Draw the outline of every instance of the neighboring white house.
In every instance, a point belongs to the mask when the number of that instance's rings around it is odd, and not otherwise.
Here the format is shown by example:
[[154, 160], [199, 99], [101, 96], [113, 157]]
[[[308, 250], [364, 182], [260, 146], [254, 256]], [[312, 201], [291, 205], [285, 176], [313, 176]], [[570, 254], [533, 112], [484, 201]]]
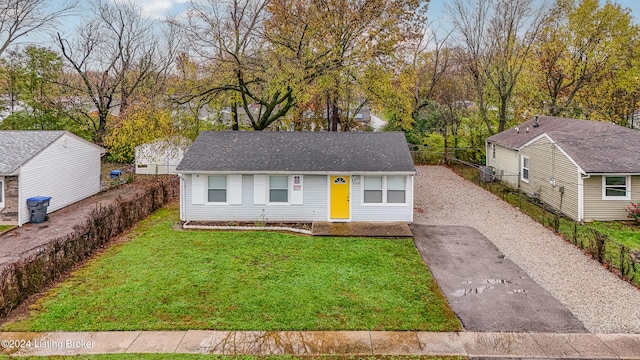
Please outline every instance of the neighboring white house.
[[21, 225], [30, 221], [30, 213], [25, 199], [36, 196], [51, 196], [48, 213], [100, 192], [101, 156], [105, 153], [104, 149], [67, 131], [0, 131], [0, 224]]
[[529, 120], [518, 126], [489, 137], [486, 142], [487, 149], [486, 164], [494, 168], [496, 177], [536, 198], [577, 221], [614, 220], [627, 220], [626, 209], [630, 202], [640, 202], [640, 131], [623, 127], [610, 123], [543, 116]]
[[135, 174], [176, 174], [176, 168], [191, 143], [186, 139], [159, 139], [151, 143], [140, 145], [135, 147]]
[[385, 222], [390, 221], [413, 222], [413, 180], [416, 172], [404, 134], [400, 132], [279, 132], [257, 131], [204, 131], [195, 141], [177, 168], [181, 178], [180, 212], [182, 221], [334, 221], [338, 222], [361, 221]]

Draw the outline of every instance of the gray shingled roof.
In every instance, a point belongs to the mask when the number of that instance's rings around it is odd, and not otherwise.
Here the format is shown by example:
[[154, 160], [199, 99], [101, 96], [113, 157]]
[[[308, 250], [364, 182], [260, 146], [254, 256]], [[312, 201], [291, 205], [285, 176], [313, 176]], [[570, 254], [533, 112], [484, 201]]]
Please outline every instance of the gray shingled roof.
[[65, 131], [0, 131], [0, 175], [9, 175], [65, 133]]
[[623, 127], [610, 123], [544, 116], [539, 116], [538, 121], [539, 127], [534, 127], [535, 117], [517, 126], [520, 132], [516, 132], [516, 127], [504, 131], [488, 138], [488, 142], [514, 149], [519, 149], [525, 144], [539, 135], [545, 133], [554, 141], [587, 173], [640, 173], [640, 131]]
[[177, 172], [222, 172], [226, 171], [237, 172], [259, 172], [282, 171], [309, 172], [340, 172], [344, 171], [381, 172], [416, 172], [404, 134], [400, 132], [280, 132], [258, 131], [205, 131], [200, 134], [177, 167]]

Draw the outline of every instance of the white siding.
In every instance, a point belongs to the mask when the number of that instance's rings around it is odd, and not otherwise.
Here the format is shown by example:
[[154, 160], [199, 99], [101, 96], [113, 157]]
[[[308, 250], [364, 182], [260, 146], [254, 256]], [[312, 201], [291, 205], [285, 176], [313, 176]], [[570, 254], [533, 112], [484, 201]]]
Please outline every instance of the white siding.
[[[325, 221], [327, 217], [327, 177], [320, 175], [304, 175], [302, 188], [304, 204], [254, 204], [254, 175], [242, 175], [242, 205], [192, 204], [192, 175], [184, 174], [184, 180], [185, 188], [184, 197], [181, 201], [183, 220], [188, 221], [295, 221]], [[258, 188], [265, 189], [267, 178], [262, 175], [256, 175], [261, 184], [255, 184]], [[266, 191], [260, 191], [263, 195]]]
[[494, 167], [496, 170], [496, 176], [504, 182], [514, 187], [518, 187], [519, 171], [520, 173], [519, 164], [519, 155], [517, 150], [507, 148], [499, 145], [495, 145], [496, 158], [492, 159], [492, 150], [491, 143], [488, 143], [488, 146], [486, 160], [486, 165]]
[[159, 140], [152, 143], [140, 145], [135, 147], [135, 174], [176, 174], [176, 168], [182, 159], [189, 143], [185, 140], [177, 142]]
[[363, 176], [355, 175], [360, 177], [358, 182], [352, 175], [351, 200], [351, 221], [385, 222], [388, 221], [413, 222], [413, 176], [408, 176], [406, 183], [406, 204], [363, 204]]
[[19, 178], [21, 223], [29, 222], [30, 214], [26, 204], [26, 199], [35, 196], [52, 196], [48, 209], [49, 213], [100, 192], [100, 185], [101, 157], [99, 148], [72, 136], [63, 135], [21, 167]]

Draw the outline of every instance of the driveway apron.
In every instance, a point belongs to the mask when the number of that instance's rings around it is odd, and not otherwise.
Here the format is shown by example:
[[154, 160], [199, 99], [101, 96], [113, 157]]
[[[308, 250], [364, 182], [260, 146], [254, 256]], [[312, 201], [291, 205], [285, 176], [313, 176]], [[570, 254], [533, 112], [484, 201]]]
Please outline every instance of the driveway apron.
[[433, 226], [414, 224], [410, 227], [414, 235], [414, 242], [423, 259], [428, 266], [454, 311], [458, 316], [466, 330], [477, 331], [542, 332], [552, 333], [572, 333], [587, 332], [583, 325], [569, 310], [529, 277], [522, 269], [502, 254], [493, 243], [473, 228], [461, 226]]

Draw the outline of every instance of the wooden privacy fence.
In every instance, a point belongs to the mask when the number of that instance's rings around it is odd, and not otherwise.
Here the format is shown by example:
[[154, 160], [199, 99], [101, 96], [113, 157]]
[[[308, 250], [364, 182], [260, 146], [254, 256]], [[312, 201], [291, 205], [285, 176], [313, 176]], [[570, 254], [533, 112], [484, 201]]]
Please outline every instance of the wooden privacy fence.
[[33, 254], [0, 270], [0, 318], [5, 317], [13, 310], [32, 295], [42, 291], [60, 275], [66, 273], [79, 263], [87, 259], [113, 238], [131, 227], [136, 223], [178, 197], [179, 191], [179, 181], [177, 177], [172, 177], [159, 180], [149, 184], [145, 184], [144, 191], [138, 195], [127, 199], [119, 198], [109, 205], [97, 207], [86, 218], [84, 222], [74, 227], [74, 231], [70, 234], [54, 240], [40, 248]]

